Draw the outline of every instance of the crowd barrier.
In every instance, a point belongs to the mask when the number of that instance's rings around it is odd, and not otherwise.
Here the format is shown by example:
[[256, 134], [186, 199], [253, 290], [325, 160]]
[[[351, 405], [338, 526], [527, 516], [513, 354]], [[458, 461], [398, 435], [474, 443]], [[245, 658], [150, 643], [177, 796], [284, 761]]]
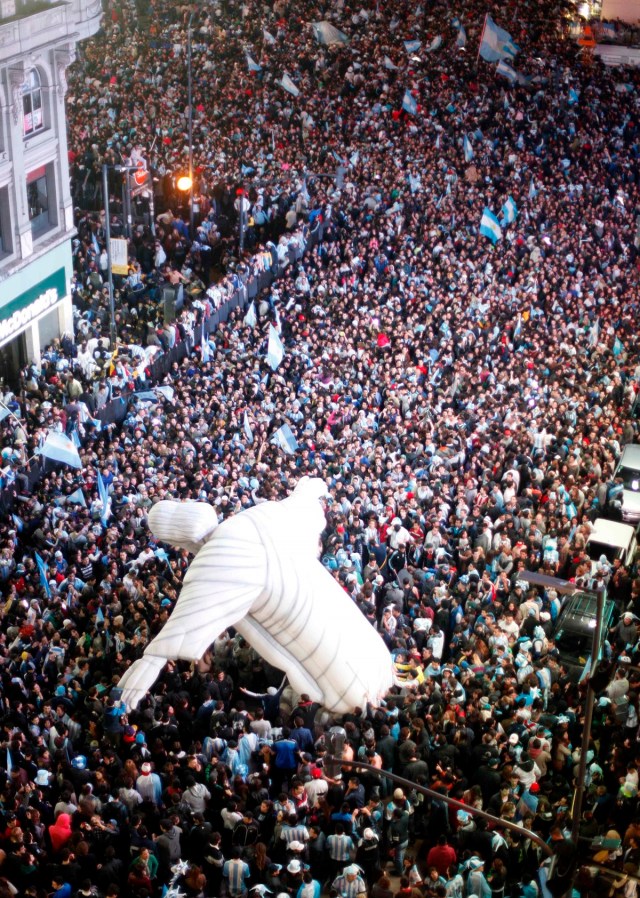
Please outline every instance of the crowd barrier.
[[[272, 267], [250, 275], [238, 285], [229, 299], [198, 324], [198, 340], [215, 332], [220, 325], [226, 322], [233, 311], [238, 308], [246, 308], [250, 302], [284, 272], [286, 266], [281, 266], [274, 257]], [[21, 471], [15, 483], [0, 491], [0, 515], [10, 515], [21, 498], [29, 495], [47, 473], [59, 465], [40, 457], [32, 459], [27, 469]], [[156, 357], [150, 367], [148, 386], [160, 383], [176, 363], [180, 364], [191, 352], [193, 345], [191, 339], [177, 343], [169, 350]], [[113, 398], [94, 414], [104, 428], [110, 425], [120, 426], [127, 416], [128, 405], [133, 391], [125, 390], [118, 396]], [[323, 237], [320, 229], [308, 236], [304, 248], [298, 246], [289, 248], [288, 253], [289, 264], [299, 260], [305, 252], [313, 248]]]

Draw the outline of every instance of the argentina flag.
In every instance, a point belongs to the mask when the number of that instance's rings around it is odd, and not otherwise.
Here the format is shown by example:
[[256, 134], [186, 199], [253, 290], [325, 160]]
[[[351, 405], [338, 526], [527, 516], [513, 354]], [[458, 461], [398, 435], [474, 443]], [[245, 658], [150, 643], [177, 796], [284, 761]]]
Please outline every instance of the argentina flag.
[[480, 233], [489, 238], [494, 245], [502, 236], [502, 230], [499, 222], [497, 218], [491, 210], [485, 206], [480, 223]]

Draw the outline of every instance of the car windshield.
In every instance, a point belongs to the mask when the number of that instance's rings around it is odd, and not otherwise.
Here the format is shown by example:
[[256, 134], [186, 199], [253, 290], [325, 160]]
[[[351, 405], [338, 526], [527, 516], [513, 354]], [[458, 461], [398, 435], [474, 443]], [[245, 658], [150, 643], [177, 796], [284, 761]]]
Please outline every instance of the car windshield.
[[613, 546], [590, 539], [587, 545], [588, 554], [592, 561], [598, 562], [603, 554], [609, 563], [613, 563], [614, 559], [618, 557], [620, 551], [619, 547]]
[[581, 633], [564, 630], [556, 635], [555, 640], [556, 646], [562, 656], [568, 657], [575, 663], [580, 663], [580, 659], [583, 659], [582, 664], [591, 653], [592, 639], [591, 634]]
[[618, 476], [623, 477], [623, 485], [624, 489], [636, 492], [640, 492], [640, 473], [637, 469], [621, 466], [617, 472]]

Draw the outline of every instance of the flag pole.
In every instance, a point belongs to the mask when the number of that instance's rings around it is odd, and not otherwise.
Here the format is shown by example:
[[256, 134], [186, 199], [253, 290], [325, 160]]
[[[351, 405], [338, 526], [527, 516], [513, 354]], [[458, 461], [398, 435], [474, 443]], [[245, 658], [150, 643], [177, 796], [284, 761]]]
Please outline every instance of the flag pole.
[[480, 55], [480, 51], [481, 49], [487, 22], [488, 12], [485, 15], [483, 27], [480, 39], [476, 61], [476, 67], [478, 67]]

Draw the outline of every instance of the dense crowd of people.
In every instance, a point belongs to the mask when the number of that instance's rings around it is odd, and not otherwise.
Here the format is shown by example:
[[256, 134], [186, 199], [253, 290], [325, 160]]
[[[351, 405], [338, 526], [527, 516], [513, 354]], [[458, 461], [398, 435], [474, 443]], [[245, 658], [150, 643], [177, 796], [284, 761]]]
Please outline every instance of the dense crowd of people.
[[[636, 74], [603, 68], [565, 36], [562, 4], [461, 4], [458, 10], [398, 2], [362, 7], [215, 2], [200, 8], [141, 2], [109, 5], [102, 36], [82, 47], [69, 88], [69, 147], [79, 235], [74, 247], [77, 334], [55, 342], [2, 400], [4, 516], [0, 527], [2, 756], [0, 886], [3, 896], [145, 898], [163, 893], [244, 898], [248, 890], [317, 898], [323, 888], [346, 898], [481, 898], [564, 894], [563, 866], [572, 869], [571, 817], [586, 692], [559, 660], [552, 633], [563, 599], [553, 588], [531, 588], [521, 573], [530, 569], [590, 586], [602, 582], [623, 614], [608, 635], [608, 656], [637, 660], [640, 583], [635, 566], [601, 564], [595, 575], [585, 547], [594, 519], [612, 511], [615, 461], [638, 433], [633, 411], [640, 378], [637, 340], [639, 135]], [[303, 474], [323, 477], [331, 492], [320, 558], [389, 646], [399, 684], [383, 701], [331, 722], [305, 695], [299, 696], [235, 632], [222, 633], [198, 665], [171, 662], [139, 709], [128, 713], [119, 700], [118, 679], [163, 625], [175, 605], [190, 556], [154, 539], [147, 526], [147, 510], [161, 497], [210, 502], [222, 520], [262, 500], [284, 498]], [[634, 896], [640, 863], [638, 674], [623, 664], [596, 702], [580, 840], [607, 836], [597, 856], [618, 872], [594, 893]], [[144, 221], [130, 237], [130, 275], [116, 282], [118, 347], [110, 342], [100, 165], [134, 163], [141, 157], [159, 179], [166, 207], [153, 229]], [[197, 176], [195, 231], [172, 185], [188, 154], [186, 57], [189, 29], [192, 36], [194, 162]], [[487, 11], [518, 43], [515, 83], [476, 55]], [[83, 468], [48, 464], [40, 480], [30, 477], [34, 454], [49, 429], [75, 435]], [[252, 275], [267, 268], [279, 276], [204, 340], [200, 324]], [[471, 808], [459, 812], [350, 763], [356, 761], [403, 775]], [[474, 808], [523, 825], [549, 842], [559, 860], [550, 871], [534, 841], [471, 813]], [[498, 214], [510, 196], [518, 212], [495, 245], [478, 229], [485, 205]], [[182, 343], [194, 348], [152, 389], [152, 359]], [[344, 727], [342, 769], [323, 762], [332, 723]], [[185, 288], [177, 320], [165, 319], [161, 290], [165, 284]], [[96, 412], [114, 400], [127, 407], [123, 423], [98, 427]], [[349, 41], [321, 44], [310, 25], [328, 19]], [[285, 355], [279, 365], [265, 360], [271, 331], [278, 331]], [[286, 423], [298, 444], [294, 451], [273, 436]], [[241, 213], [246, 245], [239, 253], [236, 233]], [[300, 261], [287, 250], [308, 246]]]

